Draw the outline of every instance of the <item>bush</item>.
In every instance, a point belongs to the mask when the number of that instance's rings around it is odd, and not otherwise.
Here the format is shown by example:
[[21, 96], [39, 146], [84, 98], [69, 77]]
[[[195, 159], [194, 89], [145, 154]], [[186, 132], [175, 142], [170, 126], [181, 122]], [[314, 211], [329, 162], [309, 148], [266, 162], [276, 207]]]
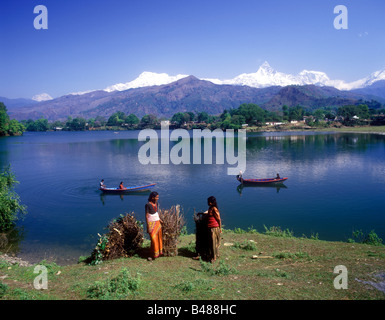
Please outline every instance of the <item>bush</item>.
[[251, 241], [246, 241], [246, 240], [242, 243], [237, 243], [239, 242], [234, 243], [234, 248], [242, 249], [245, 250], [249, 251], [253, 251], [257, 250], [257, 247], [255, 243]]
[[15, 180], [15, 177], [8, 165], [0, 174], [0, 231], [7, 231], [11, 229], [19, 218], [26, 213], [26, 206], [21, 205], [19, 196], [14, 191], [14, 185], [19, 182]]
[[356, 239], [360, 243], [372, 245], [379, 246], [383, 245], [383, 240], [376, 234], [374, 230], [372, 230], [367, 234], [363, 234], [365, 233], [361, 230], [358, 230], [353, 232], [353, 239], [348, 239], [350, 240], [347, 241], [353, 243], [357, 241], [353, 240]]
[[223, 276], [231, 274], [237, 273], [237, 269], [229, 267], [226, 263], [222, 260], [219, 261], [219, 265], [215, 269], [212, 263], [203, 261], [204, 260], [200, 260], [200, 263], [202, 270], [210, 275], [214, 275]]
[[8, 285], [1, 283], [0, 284], [0, 298], [3, 297], [9, 288]]
[[141, 279], [138, 273], [136, 277], [132, 277], [127, 268], [122, 268], [118, 275], [116, 277], [104, 282], [96, 281], [87, 291], [87, 297], [93, 299], [120, 299], [125, 297], [136, 292], [139, 288], [141, 284]]
[[279, 227], [272, 226], [269, 230], [266, 226], [264, 226], [265, 230], [265, 233], [268, 235], [270, 235], [278, 237], [286, 237], [291, 238], [289, 237], [294, 237], [294, 236], [293, 232], [288, 229], [284, 230], [283, 230]]

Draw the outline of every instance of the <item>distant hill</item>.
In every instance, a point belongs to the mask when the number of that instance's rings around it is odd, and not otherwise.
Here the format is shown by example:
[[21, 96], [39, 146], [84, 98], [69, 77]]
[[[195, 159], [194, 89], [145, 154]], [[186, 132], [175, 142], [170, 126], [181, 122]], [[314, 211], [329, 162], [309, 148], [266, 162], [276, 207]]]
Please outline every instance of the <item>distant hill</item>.
[[219, 114], [225, 109], [236, 108], [243, 103], [251, 103], [262, 104], [268, 101], [279, 91], [281, 87], [272, 87], [259, 89], [245, 86], [225, 85], [217, 85], [205, 80], [200, 80], [192, 75], [169, 84], [131, 89], [111, 92], [101, 91], [95, 91], [80, 95], [68, 95], [55, 99], [38, 103], [31, 107], [16, 110], [10, 109], [10, 116], [19, 120], [26, 119], [36, 119], [43, 117], [49, 120], [65, 120], [69, 116], [74, 117], [79, 116], [87, 118], [95, 117], [99, 115], [107, 118], [116, 111], [121, 111], [127, 114], [133, 113], [140, 117], [146, 114], [154, 114], [160, 117], [168, 118], [177, 112], [191, 111], [196, 112], [206, 112], [210, 114]]
[[267, 110], [281, 110], [283, 105], [292, 106], [299, 105], [313, 109], [327, 106], [338, 107], [344, 105], [357, 103], [361, 100], [369, 100], [374, 97], [359, 92], [341, 91], [333, 87], [327, 87], [312, 85], [292, 85], [283, 87], [277, 86], [262, 88], [258, 88], [240, 85], [215, 84], [205, 80], [200, 80], [193, 76], [189, 76], [167, 84], [127, 89], [129, 90], [108, 92], [102, 90], [81, 94], [66, 95], [52, 100], [40, 102], [20, 108], [9, 107], [9, 115], [19, 120], [28, 119], [36, 119], [43, 117], [51, 121], [56, 120], [65, 120], [68, 116], [89, 118], [99, 116], [103, 116], [107, 118], [116, 111], [121, 111], [127, 114], [133, 113], [140, 117], [146, 114], [154, 114], [160, 117], [170, 118], [174, 113], [187, 111], [198, 112], [206, 112], [210, 114], [219, 114], [226, 109], [236, 108], [243, 103], [255, 103]]
[[111, 99], [111, 93], [103, 91], [95, 91], [80, 95], [67, 95], [54, 99], [37, 103], [33, 105], [21, 108], [15, 109], [11, 107], [8, 108], [10, 117], [19, 120], [24, 120], [31, 119], [35, 120], [43, 117], [51, 121], [58, 120], [65, 120], [69, 116], [73, 117], [82, 116], [83, 112], [89, 109], [95, 108], [99, 105], [108, 101]]
[[169, 84], [157, 86], [127, 90], [114, 95], [113, 99], [99, 106], [84, 113], [89, 117], [100, 115], [109, 116], [112, 112], [121, 111], [127, 114], [133, 113], [140, 117], [146, 114], [154, 114], [159, 116], [168, 118], [177, 112], [184, 112], [188, 111], [197, 112], [206, 112], [210, 114], [219, 114], [225, 109], [238, 108], [241, 103], [251, 103], [262, 104], [269, 100], [279, 91], [280, 87], [273, 87], [261, 89], [253, 88], [245, 86], [223, 85], [217, 85], [208, 81], [200, 80], [193, 76], [190, 76]]
[[361, 94], [376, 96], [385, 99], [385, 80], [380, 80], [369, 86], [364, 88], [352, 90], [352, 92], [353, 92]]
[[21, 98], [11, 99], [4, 97], [0, 97], [0, 102], [3, 102], [7, 107], [7, 109], [11, 108], [14, 109], [22, 108], [23, 107], [32, 105], [37, 103], [37, 101], [31, 99], [27, 99]]
[[333, 87], [324, 87], [312, 85], [307, 85], [303, 86], [288, 86], [284, 87], [269, 101], [260, 106], [263, 108], [276, 111], [281, 110], [283, 105], [286, 105], [292, 107], [299, 105], [306, 107], [310, 109], [315, 109], [325, 107], [339, 107], [344, 105], [355, 104], [362, 100], [366, 100], [374, 98], [374, 97], [350, 91], [341, 91]]

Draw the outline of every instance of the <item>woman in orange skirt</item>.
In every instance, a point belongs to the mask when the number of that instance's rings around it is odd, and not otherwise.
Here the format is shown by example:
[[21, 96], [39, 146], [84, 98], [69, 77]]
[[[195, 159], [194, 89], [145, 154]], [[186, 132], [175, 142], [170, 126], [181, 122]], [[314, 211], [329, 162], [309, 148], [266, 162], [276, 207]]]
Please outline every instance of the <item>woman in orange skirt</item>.
[[159, 196], [157, 192], [151, 192], [149, 197], [148, 202], [145, 206], [145, 210], [147, 226], [147, 232], [149, 233], [151, 241], [151, 252], [152, 258], [149, 256], [148, 260], [156, 259], [163, 254], [162, 228], [162, 222], [159, 217], [158, 210], [158, 204]]

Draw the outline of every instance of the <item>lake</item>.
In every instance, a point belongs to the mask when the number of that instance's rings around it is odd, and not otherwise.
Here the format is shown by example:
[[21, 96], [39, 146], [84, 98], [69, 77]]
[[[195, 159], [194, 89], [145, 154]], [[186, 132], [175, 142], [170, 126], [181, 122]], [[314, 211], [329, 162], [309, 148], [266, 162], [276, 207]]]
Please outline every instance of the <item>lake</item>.
[[165, 209], [177, 204], [181, 205], [189, 232], [194, 232], [193, 211], [207, 210], [207, 198], [213, 194], [217, 199], [224, 227], [228, 229], [253, 227], [262, 233], [268, 227], [276, 226], [293, 231], [295, 236], [318, 236], [321, 240], [346, 241], [356, 229], [367, 233], [374, 230], [381, 238], [385, 239], [385, 212], [384, 208], [385, 182], [385, 136], [373, 134], [296, 132], [276, 133], [247, 133], [246, 150], [247, 167], [243, 178], [256, 178], [275, 177], [276, 173], [289, 178], [282, 187], [240, 187], [234, 175], [227, 175], [228, 164], [174, 164], [142, 165], [138, 159], [138, 150], [145, 143], [138, 140], [139, 131], [98, 131], [88, 132], [62, 132], [26, 133], [20, 137], [0, 137], [0, 166], [10, 164], [18, 182], [16, 189], [28, 211], [24, 219], [18, 223], [20, 239], [14, 248], [20, 257], [37, 262], [43, 259], [54, 259], [59, 263], [73, 263], [80, 256], [89, 255], [97, 243], [98, 235], [104, 233], [109, 222], [121, 214], [134, 212], [138, 220], [144, 221], [144, 208], [149, 193], [133, 195], [103, 195], [98, 189], [102, 177], [108, 187], [117, 187], [122, 180], [126, 186], [156, 183], [154, 190], [160, 194], [160, 207]]

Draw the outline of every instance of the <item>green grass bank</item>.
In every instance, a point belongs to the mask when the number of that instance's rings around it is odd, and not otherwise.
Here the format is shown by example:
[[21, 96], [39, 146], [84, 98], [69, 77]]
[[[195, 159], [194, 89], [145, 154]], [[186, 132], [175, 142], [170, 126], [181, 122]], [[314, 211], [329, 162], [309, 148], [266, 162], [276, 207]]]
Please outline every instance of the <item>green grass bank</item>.
[[[148, 240], [135, 256], [108, 261], [92, 266], [85, 263], [83, 258], [75, 265], [61, 266], [43, 261], [38, 265], [45, 265], [47, 272], [47, 289], [35, 289], [34, 284], [40, 273], [34, 273], [36, 265], [22, 266], [0, 260], [0, 299], [5, 300], [160, 300], [326, 300], [385, 300], [384, 286], [385, 282], [385, 246], [381, 244], [373, 245], [358, 243], [332, 242], [306, 238], [293, 237], [291, 233], [272, 228], [264, 233], [253, 231], [246, 232], [241, 230], [223, 231], [219, 260], [212, 264], [192, 259], [195, 251], [195, 235], [181, 235], [178, 247], [178, 257], [162, 257], [154, 261], [147, 261]], [[342, 273], [334, 273], [335, 267], [341, 265], [346, 267], [346, 289], [336, 289], [335, 285], [343, 284]]]

